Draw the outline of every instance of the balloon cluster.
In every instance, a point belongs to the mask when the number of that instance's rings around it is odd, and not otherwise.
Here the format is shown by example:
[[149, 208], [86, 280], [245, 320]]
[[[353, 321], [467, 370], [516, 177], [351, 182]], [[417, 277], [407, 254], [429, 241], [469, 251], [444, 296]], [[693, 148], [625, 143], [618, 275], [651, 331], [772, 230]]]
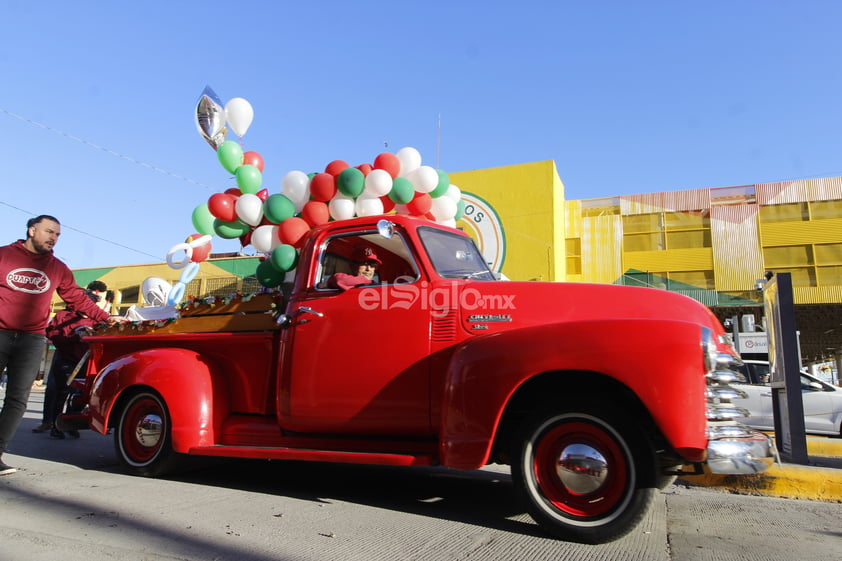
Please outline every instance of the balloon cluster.
[[[421, 154], [415, 148], [405, 147], [394, 153], [379, 153], [372, 162], [353, 166], [342, 160], [330, 161], [322, 172], [289, 171], [281, 180], [280, 192], [272, 194], [262, 187], [264, 163], [260, 153], [244, 150], [239, 142], [226, 139], [228, 126], [242, 138], [253, 120], [252, 106], [242, 98], [233, 98], [224, 107], [210, 88], [205, 88], [196, 109], [196, 125], [203, 138], [216, 150], [219, 163], [236, 178], [237, 187], [211, 195], [207, 202], [197, 206], [192, 213], [192, 222], [198, 233], [172, 248], [169, 254], [185, 252], [182, 262], [174, 263], [168, 254], [168, 263], [175, 268], [203, 260], [191, 246], [199, 237], [216, 235], [225, 239], [239, 239], [243, 246], [252, 245], [263, 257], [256, 270], [256, 278], [266, 288], [276, 288], [297, 265], [298, 253], [309, 230], [330, 221], [392, 213], [411, 215], [453, 227], [465, 211], [459, 188], [451, 184], [447, 172], [422, 164]], [[176, 284], [174, 296], [180, 300], [184, 290], [179, 294]], [[210, 244], [205, 242], [200, 247], [210, 252]]]

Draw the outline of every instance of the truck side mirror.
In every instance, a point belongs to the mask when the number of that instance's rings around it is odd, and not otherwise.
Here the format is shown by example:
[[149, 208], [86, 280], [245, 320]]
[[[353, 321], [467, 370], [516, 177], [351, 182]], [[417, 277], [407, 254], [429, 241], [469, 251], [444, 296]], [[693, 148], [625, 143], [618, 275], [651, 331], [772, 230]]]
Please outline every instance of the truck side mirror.
[[382, 219], [377, 222], [377, 229], [379, 234], [383, 237], [387, 239], [391, 239], [394, 235], [395, 231], [395, 226], [390, 220]]

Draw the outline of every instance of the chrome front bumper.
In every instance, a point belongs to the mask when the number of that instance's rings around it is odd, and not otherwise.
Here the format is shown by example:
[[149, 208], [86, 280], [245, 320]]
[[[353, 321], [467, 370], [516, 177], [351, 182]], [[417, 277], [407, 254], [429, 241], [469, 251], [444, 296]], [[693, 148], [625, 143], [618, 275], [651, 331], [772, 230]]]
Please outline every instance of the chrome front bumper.
[[763, 472], [778, 460], [777, 451], [771, 439], [765, 434], [740, 425], [727, 425], [709, 428], [709, 439], [707, 449], [707, 464], [711, 472], [715, 474], [751, 474]]

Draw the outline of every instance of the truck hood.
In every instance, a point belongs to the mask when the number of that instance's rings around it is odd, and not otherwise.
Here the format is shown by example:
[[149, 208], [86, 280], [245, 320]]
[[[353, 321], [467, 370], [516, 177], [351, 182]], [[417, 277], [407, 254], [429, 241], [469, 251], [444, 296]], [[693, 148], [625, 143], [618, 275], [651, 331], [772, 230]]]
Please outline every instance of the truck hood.
[[707, 326], [718, 333], [723, 331], [717, 319], [707, 307], [692, 298], [673, 292], [649, 288], [573, 283], [514, 282], [477, 282], [465, 282], [461, 287], [459, 298], [460, 320], [464, 329], [472, 334], [491, 333], [502, 330], [559, 322], [636, 319], [678, 319]]

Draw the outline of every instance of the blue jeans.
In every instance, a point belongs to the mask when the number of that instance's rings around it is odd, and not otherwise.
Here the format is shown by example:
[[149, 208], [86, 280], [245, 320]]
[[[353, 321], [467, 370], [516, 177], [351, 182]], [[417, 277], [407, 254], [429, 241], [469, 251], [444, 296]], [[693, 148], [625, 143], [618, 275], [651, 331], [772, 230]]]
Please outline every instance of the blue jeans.
[[0, 330], [0, 371], [4, 366], [7, 370], [7, 382], [2, 410], [0, 410], [0, 454], [6, 451], [11, 440], [18, 427], [26, 409], [31, 389], [39, 371], [45, 349], [46, 337], [42, 334], [5, 331]]

